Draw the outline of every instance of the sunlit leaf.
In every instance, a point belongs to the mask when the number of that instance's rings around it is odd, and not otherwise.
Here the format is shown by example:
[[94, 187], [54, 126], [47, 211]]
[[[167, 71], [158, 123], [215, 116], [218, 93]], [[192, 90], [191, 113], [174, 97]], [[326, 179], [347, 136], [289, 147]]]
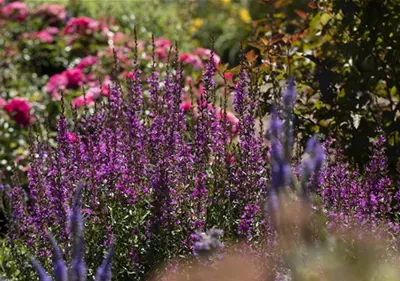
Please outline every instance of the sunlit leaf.
[[297, 9], [293, 10], [295, 11], [295, 13], [303, 19], [307, 19], [308, 16], [307, 13], [301, 10]]
[[255, 52], [254, 50], [250, 50], [250, 51], [245, 54], [247, 55], [245, 55], [247, 60], [249, 63], [253, 63], [257, 58], [258, 56]]

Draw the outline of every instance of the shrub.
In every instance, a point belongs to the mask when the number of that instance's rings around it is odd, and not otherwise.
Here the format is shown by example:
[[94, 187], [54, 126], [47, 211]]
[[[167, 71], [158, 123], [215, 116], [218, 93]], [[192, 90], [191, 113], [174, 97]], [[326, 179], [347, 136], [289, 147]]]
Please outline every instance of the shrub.
[[[279, 90], [279, 81], [287, 70], [303, 85], [305, 95], [300, 98], [296, 109], [298, 130], [302, 132], [303, 139], [317, 132], [328, 135], [335, 135], [343, 148], [345, 153], [363, 167], [368, 161], [368, 155], [364, 153], [357, 153], [357, 147], [369, 145], [369, 139], [376, 135], [376, 128], [380, 128], [385, 132], [388, 163], [392, 176], [394, 174], [399, 155], [398, 145], [399, 109], [399, 86], [395, 78], [398, 71], [399, 57], [395, 55], [396, 29], [399, 20], [397, 16], [400, 3], [391, 1], [361, 1], [357, 0], [313, 1], [281, 1], [277, 0], [266, 3], [253, 2], [254, 36], [248, 44], [254, 48], [253, 58], [267, 74], [265, 81], [268, 88], [264, 95], [267, 103]], [[268, 107], [264, 106], [263, 110], [268, 111]]]
[[[217, 95], [214, 77], [216, 70], [215, 57], [212, 53], [202, 79], [203, 89], [193, 103], [193, 108], [187, 111], [181, 106], [183, 93], [183, 77], [178, 55], [176, 51], [166, 73], [163, 77], [156, 71], [150, 73], [144, 82], [138, 65], [127, 79], [127, 92], [123, 92], [121, 83], [113, 79], [105, 105], [96, 105], [91, 115], [87, 107], [71, 129], [63, 113], [58, 123], [57, 147], [53, 148], [49, 143], [33, 136], [31, 147], [31, 168], [28, 173], [29, 185], [26, 191], [29, 201], [24, 204], [20, 187], [13, 188], [11, 196], [15, 205], [13, 219], [15, 226], [14, 238], [22, 239], [42, 256], [51, 254], [41, 234], [47, 227], [63, 242], [67, 241], [68, 235], [66, 221], [72, 194], [78, 181], [87, 180], [88, 187], [84, 195], [84, 214], [88, 216], [87, 241], [89, 247], [94, 249], [88, 263], [94, 265], [109, 242], [115, 237], [121, 242], [115, 248], [115, 277], [120, 278], [143, 278], [164, 260], [193, 252], [193, 232], [215, 226], [224, 229], [228, 237], [238, 237], [257, 240], [261, 227], [261, 209], [256, 207], [260, 205], [266, 188], [266, 166], [262, 133], [258, 134], [253, 116], [253, 104], [248, 97], [248, 79], [244, 68], [235, 90], [236, 100], [242, 99], [235, 131], [228, 117], [227, 99]], [[101, 240], [109, 241], [98, 247]], [[236, 141], [236, 133], [241, 141]]]

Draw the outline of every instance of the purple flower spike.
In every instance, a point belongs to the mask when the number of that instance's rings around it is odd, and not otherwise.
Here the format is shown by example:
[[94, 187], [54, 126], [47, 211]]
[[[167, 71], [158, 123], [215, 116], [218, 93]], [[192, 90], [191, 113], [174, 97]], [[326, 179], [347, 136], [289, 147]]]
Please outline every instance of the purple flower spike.
[[54, 276], [56, 281], [67, 281], [68, 279], [68, 275], [67, 268], [64, 261], [63, 257], [62, 252], [57, 242], [54, 237], [50, 234], [48, 234], [50, 240], [53, 248], [53, 264]]
[[81, 182], [78, 187], [74, 196], [73, 201], [70, 219], [70, 226], [71, 234], [73, 238], [72, 256], [71, 273], [71, 281], [86, 281], [86, 265], [84, 259], [84, 243], [83, 224], [83, 220], [81, 212], [82, 198], [82, 193], [84, 186]]
[[31, 259], [31, 262], [39, 277], [39, 281], [52, 281], [51, 277], [49, 276], [41, 264], [35, 259]]
[[308, 140], [306, 148], [306, 153], [309, 154], [310, 158], [311, 161], [307, 161], [310, 163], [307, 165], [311, 170], [311, 172], [318, 172], [321, 168], [325, 159], [325, 153], [322, 147], [315, 136]]
[[268, 133], [270, 138], [280, 139], [282, 132], [282, 122], [279, 117], [278, 112], [274, 109], [273, 108], [271, 116], [270, 127]]
[[325, 153], [322, 147], [315, 136], [308, 140], [305, 152], [307, 153], [303, 160], [301, 165], [302, 173], [302, 179], [301, 183], [304, 196], [308, 196], [309, 182], [311, 174], [317, 179], [325, 159]]
[[106, 257], [99, 268], [97, 270], [95, 281], [107, 281], [111, 280], [112, 275], [111, 270], [111, 263], [112, 257], [114, 253], [114, 247], [112, 244], [111, 246], [108, 253]]
[[272, 143], [271, 153], [272, 161], [271, 166], [272, 164], [272, 174], [271, 176], [272, 188], [277, 191], [281, 188], [285, 187], [289, 182], [290, 168], [290, 167], [287, 163], [284, 156], [284, 152], [282, 146], [279, 142], [278, 140], [273, 140]]
[[287, 87], [282, 97], [282, 100], [284, 107], [290, 110], [292, 109], [296, 100], [296, 95], [294, 79], [291, 77], [289, 77], [287, 83]]

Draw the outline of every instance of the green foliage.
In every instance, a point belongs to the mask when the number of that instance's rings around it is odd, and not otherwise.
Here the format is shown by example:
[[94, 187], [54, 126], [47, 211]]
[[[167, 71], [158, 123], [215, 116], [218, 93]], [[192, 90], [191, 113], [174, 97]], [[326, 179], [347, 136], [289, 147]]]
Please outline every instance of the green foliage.
[[21, 280], [22, 277], [28, 279], [32, 277], [32, 272], [30, 267], [27, 262], [27, 248], [20, 243], [14, 243], [10, 244], [8, 240], [3, 237], [0, 241], [0, 278], [5, 278], [10, 281], [14, 281]]
[[298, 126], [304, 136], [317, 132], [335, 136], [345, 144], [347, 152], [359, 163], [366, 163], [366, 154], [358, 152], [357, 148], [368, 144], [369, 138], [376, 134], [377, 128], [381, 128], [389, 141], [388, 153], [392, 170], [399, 155], [400, 102], [398, 76], [400, 72], [400, 58], [397, 46], [400, 38], [396, 29], [400, 23], [398, 15], [400, 10], [400, 1], [368, 1], [346, 0], [316, 1], [280, 1], [276, 0], [263, 5], [266, 13], [263, 18], [255, 22], [255, 36], [249, 45], [257, 49], [257, 54], [261, 55], [259, 61], [267, 74], [265, 84], [270, 86], [266, 89], [265, 100], [269, 100], [279, 88], [277, 81], [289, 74], [295, 75], [302, 84], [303, 90], [301, 99], [297, 106]]

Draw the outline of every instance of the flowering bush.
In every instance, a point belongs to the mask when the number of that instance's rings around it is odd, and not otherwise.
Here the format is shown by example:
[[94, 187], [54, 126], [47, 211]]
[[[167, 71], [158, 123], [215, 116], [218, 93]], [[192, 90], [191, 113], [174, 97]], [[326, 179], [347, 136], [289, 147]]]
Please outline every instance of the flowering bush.
[[[57, 148], [52, 148], [38, 139], [32, 143], [32, 164], [28, 174], [29, 181], [28, 192], [30, 203], [25, 208], [20, 188], [16, 187], [10, 192], [14, 203], [15, 237], [23, 239], [42, 256], [51, 254], [40, 235], [47, 227], [65, 242], [68, 236], [66, 217], [76, 181], [85, 179], [89, 185], [85, 193], [83, 210], [91, 226], [87, 230], [89, 247], [93, 248], [102, 239], [110, 242], [115, 237], [119, 242], [116, 248], [116, 276], [120, 277], [135, 274], [138, 278], [144, 276], [163, 260], [192, 252], [193, 239], [192, 234], [196, 231], [214, 225], [224, 229], [228, 237], [256, 238], [259, 234], [261, 210], [246, 206], [260, 205], [266, 185], [265, 145], [261, 134], [257, 134], [255, 120], [252, 116], [253, 103], [244, 102], [238, 105], [236, 131], [241, 141], [236, 143], [232, 125], [227, 116], [227, 102], [222, 102], [221, 109], [217, 109], [214, 75], [216, 70], [213, 53], [202, 78], [204, 89], [194, 103], [194, 108], [186, 111], [180, 106], [183, 96], [182, 71], [180, 67], [161, 76], [158, 72], [153, 72], [142, 81], [143, 75], [138, 67], [133, 70], [133, 76], [128, 79], [128, 92], [123, 93], [119, 81], [113, 80], [108, 95], [108, 105], [98, 107], [92, 115], [83, 117], [70, 130], [65, 115], [61, 116], [58, 125]], [[249, 100], [247, 90], [248, 79], [244, 70], [235, 90], [236, 100]], [[103, 251], [98, 246], [88, 263], [95, 264]], [[179, 55], [175, 54], [173, 65], [179, 65]], [[224, 214], [230, 218], [225, 222], [220, 216]]]
[[387, 159], [384, 146], [386, 141], [384, 137], [380, 135], [373, 143], [372, 154], [369, 162], [363, 172], [355, 169], [344, 160], [343, 152], [339, 149], [327, 148], [331, 157], [328, 161], [329, 165], [324, 169], [318, 182], [318, 192], [321, 196], [332, 220], [330, 225], [339, 224], [348, 224], [355, 223], [359, 225], [368, 224], [365, 226], [369, 228], [376, 226], [386, 228], [394, 233], [398, 233], [399, 229], [397, 214], [399, 210], [399, 203], [400, 195], [399, 186], [388, 177]]
[[[244, 241], [254, 250], [263, 248], [265, 236], [274, 245], [277, 233], [285, 231], [281, 223], [283, 198], [293, 190], [301, 202], [305, 202], [304, 217], [308, 218], [314, 194], [321, 194], [323, 204], [319, 210], [330, 213], [329, 223], [342, 225], [340, 214], [344, 212], [350, 219], [353, 211], [363, 224], [378, 221], [390, 226], [390, 233], [396, 234], [397, 220], [395, 216], [397, 195], [389, 192], [391, 183], [384, 175], [384, 160], [378, 144], [369, 169], [374, 176], [360, 176], [358, 180], [365, 183], [368, 189], [355, 191], [344, 181], [338, 186], [335, 178], [338, 160], [324, 168], [325, 151], [314, 136], [308, 141], [303, 159], [299, 165], [292, 164], [294, 143], [293, 112], [296, 96], [294, 80], [290, 79], [283, 95], [281, 111], [273, 111], [266, 143], [262, 122], [257, 122], [255, 109], [257, 104], [257, 81], [243, 60], [234, 88], [233, 107], [237, 117], [235, 133], [228, 118], [227, 94], [218, 106], [215, 79], [216, 61], [212, 52], [201, 80], [203, 89], [189, 110], [181, 106], [184, 93], [182, 70], [179, 66], [179, 55], [176, 50], [167, 72], [162, 76], [155, 70], [147, 75], [140, 71], [138, 63], [127, 78], [126, 92], [115, 77], [110, 86], [106, 104], [97, 104], [91, 114], [87, 110], [70, 128], [63, 110], [57, 125], [57, 148], [35, 137], [31, 145], [31, 168], [28, 173], [29, 183], [26, 194], [30, 201], [24, 202], [24, 190], [17, 185], [10, 191], [13, 209], [11, 237], [17, 241], [23, 241], [42, 258], [51, 254], [41, 234], [48, 228], [64, 243], [69, 237], [67, 221], [68, 207], [78, 181], [86, 181], [83, 210], [89, 224], [87, 228], [87, 243], [92, 250], [87, 260], [90, 266], [95, 266], [106, 248], [115, 238], [118, 242], [116, 246], [115, 278], [145, 278], [164, 261], [201, 252], [208, 247], [217, 248], [221, 245], [215, 240], [207, 244], [208, 235], [195, 232], [216, 227], [224, 231], [224, 239]], [[340, 201], [335, 200], [339, 190], [342, 197], [345, 189], [356, 193], [354, 201], [349, 201], [350, 210]], [[220, 236], [220, 231], [211, 231], [209, 237]], [[307, 226], [299, 235], [309, 235]]]

